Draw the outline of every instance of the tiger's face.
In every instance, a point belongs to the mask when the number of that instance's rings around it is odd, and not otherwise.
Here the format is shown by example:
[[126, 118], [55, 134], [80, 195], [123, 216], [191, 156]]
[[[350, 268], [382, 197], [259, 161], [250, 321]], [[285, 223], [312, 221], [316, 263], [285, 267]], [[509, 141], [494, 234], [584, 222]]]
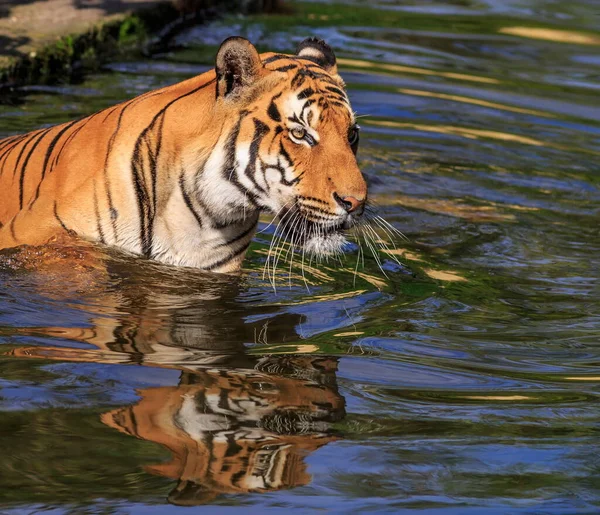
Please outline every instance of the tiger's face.
[[300, 44], [296, 55], [266, 54], [259, 56], [251, 44], [240, 38], [233, 38], [224, 42], [217, 57], [217, 93], [225, 107], [232, 95], [243, 108], [230, 138], [231, 150], [235, 154], [228, 177], [244, 195], [244, 201], [256, 209], [269, 211], [278, 217], [280, 234], [285, 236], [294, 246], [302, 246], [311, 254], [326, 255], [340, 251], [345, 242], [343, 231], [354, 226], [363, 212], [367, 196], [367, 187], [356, 160], [359, 138], [359, 129], [341, 78], [337, 72], [335, 56], [329, 46], [321, 40], [311, 38]]

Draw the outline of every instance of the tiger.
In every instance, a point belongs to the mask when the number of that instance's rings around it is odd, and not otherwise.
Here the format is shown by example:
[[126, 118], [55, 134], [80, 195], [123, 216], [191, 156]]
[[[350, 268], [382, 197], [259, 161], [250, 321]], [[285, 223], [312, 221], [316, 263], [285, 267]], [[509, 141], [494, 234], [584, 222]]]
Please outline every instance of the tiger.
[[74, 238], [117, 249], [166, 264], [225, 273], [238, 272], [256, 231], [260, 213], [270, 213], [279, 221], [280, 231], [293, 246], [311, 255], [326, 256], [343, 251], [346, 243], [345, 231], [357, 224], [365, 209], [367, 184], [357, 162], [359, 130], [333, 50], [325, 41], [314, 37], [303, 40], [293, 55], [270, 52], [261, 54], [243, 37], [226, 38], [217, 51], [214, 69], [193, 78], [142, 95], [79, 120], [0, 140], [0, 249], [44, 245], [51, 241]]

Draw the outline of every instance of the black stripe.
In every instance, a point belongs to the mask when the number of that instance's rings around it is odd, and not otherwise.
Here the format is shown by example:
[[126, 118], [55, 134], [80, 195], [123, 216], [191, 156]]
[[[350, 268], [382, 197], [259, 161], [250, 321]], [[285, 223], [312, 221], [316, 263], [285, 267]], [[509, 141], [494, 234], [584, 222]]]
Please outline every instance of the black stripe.
[[312, 64], [308, 64], [304, 66], [311, 67], [315, 67], [314, 65], [320, 69], [323, 69], [323, 66], [321, 65], [322, 61], [320, 58], [312, 56], [305, 55], [297, 58], [301, 60], [306, 60], [310, 62]]
[[275, 100], [280, 97], [282, 93], [279, 93], [272, 98], [268, 108], [267, 112], [270, 118], [276, 122], [281, 122], [281, 115], [275, 103]]
[[59, 161], [63, 151], [67, 146], [75, 137], [78, 133], [83, 127], [76, 127], [74, 131], [69, 135], [61, 147], [61, 148], [55, 158], [54, 158], [50, 167], [49, 173], [52, 173], [55, 167]]
[[[116, 212], [112, 198], [110, 187], [110, 178], [108, 172], [108, 164], [110, 155], [118, 133], [120, 129], [123, 116], [126, 110], [145, 99], [159, 94], [160, 90], [158, 91], [150, 92], [135, 98], [123, 105], [117, 121], [117, 126], [110, 139], [105, 159], [104, 174], [107, 186], [107, 194], [110, 213]], [[139, 148], [142, 142], [146, 144], [149, 156], [153, 164], [150, 171], [152, 179], [153, 203], [153, 209], [152, 213], [154, 213], [156, 193], [156, 169], [157, 155], [160, 150], [160, 139], [158, 149], [155, 149], [156, 154], [151, 151], [150, 144], [150, 137], [146, 132], [152, 129], [159, 113], [154, 117], [149, 126], [144, 129], [136, 142], [134, 150], [133, 156], [138, 158], [142, 154]], [[147, 204], [147, 191], [141, 192], [141, 177], [137, 177], [134, 183], [139, 204], [140, 195], [146, 194], [146, 206]], [[116, 217], [111, 216], [111, 224], [116, 242], [118, 236], [116, 222]], [[165, 111], [169, 104], [160, 112]], [[140, 163], [138, 162], [135, 169], [139, 167]], [[160, 129], [162, 137], [162, 123]], [[143, 169], [143, 158], [141, 165]], [[134, 167], [132, 158], [132, 168]]]
[[[21, 159], [28, 145], [34, 138], [40, 134], [39, 130], [34, 132], [27, 134], [27, 138], [22, 147], [17, 159], [15, 166], [13, 170], [13, 177], [16, 175]], [[2, 168], [3, 170], [5, 163], [6, 165], [6, 160]], [[2, 173], [1, 170], [0, 173]]]
[[304, 120], [305, 112], [311, 105], [315, 103], [315, 101], [313, 100], [307, 100], [307, 101], [302, 108], [301, 115], [300, 115]]
[[323, 73], [317, 72], [312, 70], [308, 70], [309, 73], [312, 79], [319, 79], [325, 82], [334, 86], [338, 84], [338, 83], [334, 81], [330, 75]]
[[293, 58], [287, 55], [281, 54], [276, 54], [262, 61], [263, 66], [264, 65], [283, 59], [287, 59], [294, 60]]
[[[121, 124], [123, 116], [128, 107], [134, 104], [134, 102], [128, 102], [121, 110], [118, 117], [115, 129], [111, 135], [107, 147], [103, 172], [106, 188], [109, 210], [111, 214], [110, 220], [113, 231], [114, 239], [115, 243], [118, 243], [118, 237], [116, 221], [117, 217], [112, 215], [112, 213], [116, 212], [112, 198], [110, 177], [108, 172], [110, 155], [112, 154], [113, 148], [117, 135], [121, 128]], [[109, 113], [105, 116], [104, 121], [114, 112], [116, 108], [109, 111]]]
[[252, 240], [250, 240], [247, 242], [238, 249], [229, 254], [228, 256], [212, 264], [207, 267], [203, 267], [204, 270], [213, 270], [222, 266], [226, 264], [234, 259], [238, 257], [248, 249]]
[[[115, 205], [112, 199], [112, 194], [110, 190], [110, 176], [108, 173], [108, 161], [117, 138], [117, 134], [121, 128], [121, 121], [123, 118], [123, 114], [130, 104], [129, 104], [123, 108], [119, 114], [119, 118], [117, 118], [117, 126], [110, 136], [106, 150], [106, 156], [104, 159], [104, 180], [106, 184], [106, 195], [108, 198], [108, 208], [111, 214], [110, 221], [115, 239], [115, 243], [118, 243], [117, 224], [117, 217], [112, 215], [112, 213], [116, 212]], [[105, 121], [114, 111], [110, 111], [104, 118]]]
[[104, 118], [103, 123], [105, 122], [116, 109], [121, 108], [124, 110], [132, 106], [141, 101], [154, 96], [161, 94], [165, 88], [161, 88], [159, 89], [146, 92], [131, 99], [123, 102], [114, 106], [111, 106], [98, 112], [93, 114], [92, 117], [102, 113], [108, 111]]
[[199, 213], [195, 210], [190, 197], [186, 190], [185, 186], [185, 182], [183, 173], [182, 173], [179, 180], [180, 187], [185, 204], [192, 213], [198, 223], [199, 227], [203, 227], [203, 221]]
[[256, 179], [256, 163], [258, 156], [260, 145], [266, 134], [270, 132], [270, 128], [261, 121], [256, 118], [253, 119], [255, 130], [249, 150], [249, 159], [248, 164], [244, 172], [246, 176], [250, 179], [256, 189], [262, 193], [267, 193], [258, 183]]
[[250, 225], [250, 227], [230, 240], [217, 246], [217, 248], [227, 247], [237, 242], [249, 234], [256, 229], [257, 219], [254, 223]]
[[339, 217], [335, 213], [331, 213], [328, 211], [311, 206], [303, 205], [300, 211], [307, 218], [310, 216], [322, 220], [329, 220], [336, 219]]
[[0, 141], [0, 152], [1, 152], [7, 149], [11, 144], [15, 144], [22, 139], [26, 135], [18, 135], [16, 136], [11, 136], [4, 139]]
[[106, 243], [105, 237], [101, 224], [101, 219], [99, 210], [97, 194], [95, 180], [94, 182], [94, 206], [96, 218], [97, 226], [100, 238], [100, 242], [104, 244]]
[[[202, 219], [202, 223], [206, 223], [212, 227], [217, 228], [222, 228], [230, 224], [220, 224], [213, 220], [213, 216], [208, 206], [204, 203], [202, 199], [199, 195], [195, 195], [194, 198], [196, 204], [202, 209], [203, 218], [198, 212], [198, 216]], [[204, 158], [198, 167], [196, 174], [197, 177], [201, 177], [204, 173], [204, 170], [207, 162], [210, 158], [210, 154], [205, 158]], [[219, 135], [216, 141], [220, 141], [223, 133], [224, 128], [221, 127]], [[191, 201], [186, 189], [185, 193]], [[193, 205], [193, 201], [191, 204]]]
[[298, 198], [302, 200], [306, 200], [315, 202], [327, 205], [329, 205], [329, 203], [320, 199], [314, 197], [306, 196], [298, 196]]
[[289, 167], [293, 167], [294, 163], [291, 158], [289, 154], [284, 147], [283, 142], [284, 141], [280, 141], [280, 157], [282, 157], [286, 160]]
[[132, 435], [137, 438], [142, 439], [140, 436], [138, 423], [136, 418], [134, 410], [130, 407], [128, 407], [127, 410], [129, 412], [132, 425]]
[[[143, 198], [144, 202], [142, 207], [143, 219], [143, 227], [144, 234], [140, 235], [142, 244], [143, 254], [149, 258], [151, 255], [153, 236], [153, 228], [156, 204], [156, 171], [160, 149], [160, 141], [159, 137], [152, 138], [156, 120], [163, 119], [164, 113], [154, 117], [151, 123], [145, 128], [137, 139], [134, 151], [134, 162], [133, 170], [135, 174], [135, 183], [138, 200]], [[147, 184], [146, 169], [148, 169], [150, 176], [150, 192]], [[147, 158], [149, 167], [145, 167], [145, 159]]]
[[299, 69], [297, 73], [292, 80], [291, 83], [292, 88], [297, 88], [301, 86], [305, 81], [307, 76], [308, 77], [315, 80], [319, 79], [323, 82], [336, 86], [339, 84], [333, 80], [330, 76], [324, 73], [320, 73], [308, 68], [304, 67]]
[[289, 64], [291, 65], [287, 65], [277, 68], [276, 68], [272, 71], [285, 72], [286, 72], [290, 70], [298, 68], [298, 65], [294, 64]]
[[291, 158], [288, 153], [285, 149], [281, 139], [279, 143], [280, 147], [279, 146], [278, 165], [267, 164], [263, 162], [262, 165], [263, 176], [265, 177], [265, 183], [266, 181], [266, 173], [268, 169], [274, 169], [279, 172], [281, 177], [280, 182], [287, 186], [292, 186], [297, 183], [300, 179], [302, 174], [291, 181], [285, 179], [286, 170], [282, 165], [282, 158], [288, 162], [283, 164], [293, 168], [294, 164]]
[[330, 216], [325, 216], [321, 215], [308, 211], [307, 211], [303, 213], [306, 219], [310, 221], [317, 222], [317, 220], [325, 220], [331, 222], [336, 220], [338, 216], [334, 215]]
[[246, 195], [254, 207], [259, 207], [256, 201], [257, 195], [253, 192], [249, 190], [239, 181], [235, 172], [235, 159], [237, 140], [240, 130], [241, 124], [248, 112], [244, 110], [240, 114], [240, 116], [234, 128], [229, 135], [225, 144], [225, 152], [227, 157], [221, 171], [221, 174], [224, 179], [230, 182]]
[[[239, 484], [240, 480], [244, 477], [246, 473], [246, 469], [242, 467], [242, 469], [232, 475], [231, 480], [230, 480], [233, 485], [239, 488]], [[242, 447], [236, 444], [236, 448], [237, 447], [241, 448]], [[238, 449], [235, 449], [236, 452], [238, 452]]]
[[349, 104], [347, 98], [342, 97], [335, 95], [330, 95], [327, 97], [329, 101], [333, 103], [335, 102], [346, 105], [347, 107]]
[[0, 158], [3, 162], [2, 164], [2, 168], [0, 168], [0, 176], [3, 174], [4, 168], [7, 161], [10, 155], [15, 149], [19, 148], [19, 144], [30, 134], [26, 134], [20, 136], [10, 143], [13, 145], [6, 145], [3, 149], [3, 153]]
[[[153, 151], [150, 147], [150, 140], [151, 132], [159, 119], [164, 116], [168, 108], [176, 102], [197, 92], [216, 82], [214, 78], [207, 82], [170, 101], [161, 109], [155, 115], [148, 126], [144, 129], [137, 139], [131, 161], [131, 167], [134, 186], [136, 193], [138, 207], [140, 218], [140, 242], [143, 255], [151, 257], [154, 219], [155, 211], [155, 195], [158, 152], [160, 151], [162, 132], [162, 121], [159, 127], [158, 141]], [[150, 175], [152, 182], [151, 189], [154, 194], [151, 206], [150, 203], [148, 187], [144, 173], [144, 155], [141, 148], [144, 143], [151, 163]]]
[[108, 118], [108, 117], [120, 106], [116, 105], [118, 106], [114, 106], [111, 108], [107, 109], [108, 113], [105, 116], [103, 120], [103, 124]]
[[318, 213], [326, 215], [335, 216], [337, 217], [338, 215], [327, 210], [305, 204], [301, 204], [301, 206], [306, 209], [305, 210], [310, 212], [311, 211], [315, 213]]
[[76, 120], [69, 123], [64, 127], [60, 130], [50, 143], [47, 150], [42, 169], [41, 178], [42, 180], [45, 176], [46, 172], [48, 163], [52, 153], [56, 145], [65, 132], [80, 120]]
[[295, 89], [295, 88], [299, 87], [305, 82], [307, 74], [306, 70], [301, 68], [296, 74], [292, 80], [291, 83], [291, 87]]
[[270, 164], [262, 163], [263, 167], [263, 175], [265, 175], [268, 169], [272, 169], [276, 170], [280, 173], [281, 177], [280, 182], [287, 186], [292, 186], [298, 183], [301, 179], [304, 174], [304, 171], [295, 178], [289, 181], [285, 178], [285, 169], [280, 165], [274, 165]]
[[159, 121], [157, 139], [156, 148], [154, 154], [151, 154], [153, 161], [151, 169], [152, 181], [152, 195], [154, 207], [154, 211], [156, 212], [156, 202], [157, 196], [156, 192], [157, 176], [157, 164], [160, 153], [162, 146], [165, 115], [164, 112]]
[[33, 200], [29, 203], [29, 210], [39, 197], [40, 190], [42, 182], [46, 174], [48, 163], [50, 159], [52, 153], [55, 147], [59, 140], [63, 135], [66, 131], [80, 120], [76, 120], [69, 123], [64, 127], [60, 130], [50, 143], [48, 147], [42, 168], [41, 177], [35, 192]]
[[76, 120], [73, 124], [78, 123], [82, 124], [74, 130], [67, 138], [61, 147], [61, 149], [53, 160], [48, 173], [52, 172], [59, 161], [63, 151], [67, 146], [84, 127], [96, 116], [103, 111], [100, 111], [80, 120]]
[[142, 179], [143, 169], [142, 171], [143, 165], [140, 149], [136, 146], [133, 153], [131, 163], [134, 189], [135, 189], [140, 219], [140, 233], [139, 237], [142, 253], [147, 256], [150, 254], [150, 247], [147, 236], [148, 232], [149, 219], [148, 208], [148, 196], [145, 188], [145, 184]]
[[[320, 64], [316, 64], [313, 60], [312, 62], [304, 64], [305, 67], [309, 69], [314, 69], [323, 70], [324, 68]], [[303, 59], [305, 58], [304, 56]]]
[[297, 95], [298, 100], [302, 100], [308, 98], [314, 94], [315, 94], [315, 91], [310, 87], [308, 87], [303, 90]]
[[[160, 90], [147, 93], [139, 96], [125, 103], [120, 105], [122, 108], [117, 122], [117, 126], [110, 139], [105, 159], [104, 174], [106, 184], [107, 198], [111, 215], [110, 220], [116, 242], [118, 236], [117, 232], [116, 221], [117, 217], [112, 215], [116, 212], [112, 198], [110, 187], [110, 181], [108, 173], [108, 160], [117, 135], [120, 129], [122, 119], [125, 111], [141, 101], [159, 94]], [[91, 116], [87, 119], [82, 127], [77, 128], [64, 144], [52, 167], [57, 163], [63, 150], [73, 137], [95, 116], [103, 112], [101, 111]], [[116, 106], [107, 113], [105, 120], [120, 106]], [[104, 234], [100, 235], [104, 240]], [[134, 150], [134, 154], [137, 148]], [[101, 233], [101, 227], [99, 229]], [[176, 98], [173, 102], [177, 100]]]
[[32, 146], [27, 156], [24, 161], [23, 165], [21, 169], [19, 181], [19, 207], [21, 211], [23, 207], [24, 189], [24, 184], [25, 172], [30, 159], [33, 153], [41, 141], [51, 129], [45, 129], [39, 136], [38, 138]]
[[9, 144], [15, 139], [19, 136], [17, 135], [12, 135], [4, 138], [0, 139], [0, 152], [1, 150], [1, 149]]
[[15, 144], [29, 134], [17, 134], [19, 135], [15, 135], [7, 137], [0, 141], [2, 145], [0, 149], [4, 149], [8, 147], [11, 144]]
[[342, 98], [346, 98], [346, 94], [339, 88], [332, 86], [326, 86], [326, 88], [327, 90], [336, 94], [342, 97]]
[[57, 212], [57, 203], [58, 202], [54, 201], [54, 205], [53, 210], [55, 218], [57, 219], [63, 229], [70, 234], [74, 232], [66, 227], [66, 226], [60, 217]]
[[12, 238], [17, 242], [19, 241], [16, 235], [14, 227], [16, 216], [11, 220], [10, 225], [10, 230]]

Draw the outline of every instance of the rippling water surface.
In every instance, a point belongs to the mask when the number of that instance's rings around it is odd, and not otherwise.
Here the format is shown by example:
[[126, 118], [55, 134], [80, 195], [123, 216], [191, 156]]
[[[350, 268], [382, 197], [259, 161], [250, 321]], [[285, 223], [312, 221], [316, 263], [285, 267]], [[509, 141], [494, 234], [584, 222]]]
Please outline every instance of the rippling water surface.
[[198, 504], [210, 512], [254, 509], [348, 512], [507, 513], [598, 513], [600, 509], [600, 219], [600, 36], [596, 1], [511, 1], [407, 2], [383, 1], [341, 6], [320, 2], [296, 4], [294, 15], [226, 19], [180, 36], [181, 49], [152, 60], [114, 63], [76, 87], [31, 88], [0, 108], [0, 137], [66, 121], [207, 69], [222, 38], [237, 33], [249, 37], [263, 50], [290, 51], [305, 35], [323, 36], [336, 50], [355, 110], [362, 116], [361, 163], [380, 213], [408, 238], [391, 240], [383, 230], [378, 236], [395, 250], [378, 254], [385, 276], [369, 251], [355, 273], [356, 249], [341, 263], [280, 265], [274, 288], [262, 271], [273, 229], [265, 218], [240, 279], [172, 269], [107, 251], [108, 272], [87, 266], [85, 247], [3, 252], [0, 256], [0, 430], [3, 456], [0, 465], [0, 512], [25, 513], [49, 508], [54, 513], [171, 513]]

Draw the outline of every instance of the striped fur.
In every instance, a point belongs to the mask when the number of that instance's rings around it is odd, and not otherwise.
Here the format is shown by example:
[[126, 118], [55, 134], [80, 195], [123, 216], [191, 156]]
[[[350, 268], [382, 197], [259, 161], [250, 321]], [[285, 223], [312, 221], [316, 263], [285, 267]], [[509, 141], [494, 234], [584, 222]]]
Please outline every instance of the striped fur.
[[331, 51], [324, 43], [313, 39], [301, 44], [299, 54], [292, 56], [269, 53], [259, 56], [252, 45], [239, 37], [226, 40], [218, 52], [216, 69], [182, 82], [138, 97], [85, 118], [0, 141], [0, 248], [28, 245], [42, 245], [57, 237], [76, 236], [170, 264], [221, 272], [238, 271], [253, 236], [261, 210], [294, 219], [303, 237], [294, 239], [318, 254], [341, 244], [340, 230], [350, 226], [355, 214], [349, 214], [338, 199], [350, 196], [364, 201], [367, 187], [356, 163], [356, 123]]

